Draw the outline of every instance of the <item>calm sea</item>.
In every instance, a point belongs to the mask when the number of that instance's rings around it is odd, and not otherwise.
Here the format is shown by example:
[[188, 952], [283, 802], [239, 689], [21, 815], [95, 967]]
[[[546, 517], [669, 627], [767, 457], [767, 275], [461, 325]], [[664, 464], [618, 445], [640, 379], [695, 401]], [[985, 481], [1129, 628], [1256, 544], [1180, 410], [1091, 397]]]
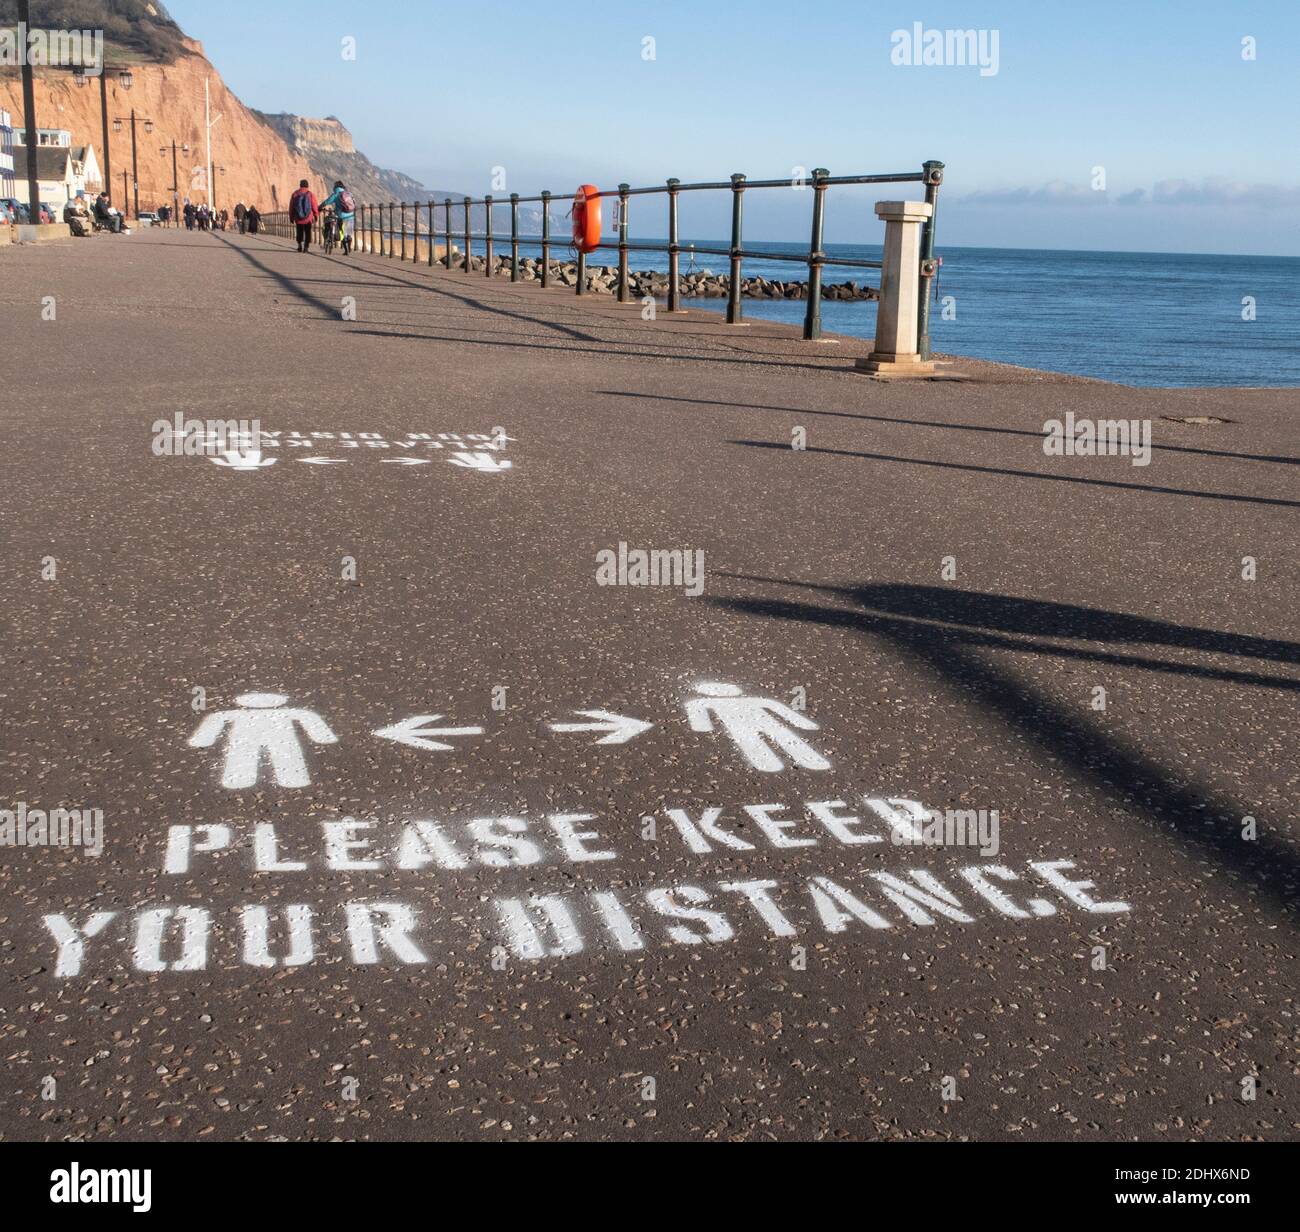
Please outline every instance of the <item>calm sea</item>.
[[[944, 260], [932, 309], [932, 334], [935, 350], [1138, 385], [1161, 386], [1300, 386], [1300, 258], [940, 247]], [[830, 332], [866, 337], [874, 334], [875, 306], [870, 301], [823, 302], [823, 328]], [[801, 324], [804, 302], [745, 300], [746, 315]], [[744, 274], [789, 280], [806, 278], [806, 265], [756, 260], [745, 262]], [[878, 282], [878, 272], [827, 267], [825, 281]], [[880, 260], [879, 246], [828, 245], [828, 255]], [[682, 268], [726, 272], [726, 258], [682, 256]], [[667, 258], [658, 254], [632, 253], [632, 268], [667, 270]], [[768, 251], [797, 253], [800, 246], [754, 241]], [[599, 264], [616, 264], [617, 252], [601, 250], [590, 259]], [[1253, 300], [1255, 320], [1243, 320], [1247, 297]], [[695, 241], [710, 247], [726, 247], [726, 241]], [[568, 248], [561, 245], [552, 250], [560, 257]], [[497, 252], [509, 252], [498, 240]]]

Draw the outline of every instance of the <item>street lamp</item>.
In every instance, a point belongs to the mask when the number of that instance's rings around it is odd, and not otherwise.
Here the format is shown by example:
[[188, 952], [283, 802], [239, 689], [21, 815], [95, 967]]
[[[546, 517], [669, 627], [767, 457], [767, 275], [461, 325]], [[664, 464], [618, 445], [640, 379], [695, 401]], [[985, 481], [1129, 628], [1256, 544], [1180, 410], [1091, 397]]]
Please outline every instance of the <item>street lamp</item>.
[[166, 154], [170, 148], [173, 165], [173, 214], [172, 225], [178, 225], [179, 217], [179, 189], [177, 155], [178, 148], [181, 153], [189, 155], [189, 144], [182, 144], [178, 147], [173, 139], [169, 147], [165, 146], [160, 149], [160, 154]]
[[[24, 111], [28, 192], [28, 222], [36, 226], [42, 222], [39, 195], [39, 180], [37, 146], [38, 135], [36, 121], [34, 79], [30, 57], [23, 55], [21, 71]], [[17, 0], [19, 28], [24, 31], [30, 28], [29, 0]]]
[[[108, 66], [102, 63], [98, 74], [100, 90], [103, 155], [103, 183], [106, 190], [111, 192], [112, 184], [111, 152], [109, 136], [110, 131], [108, 105]], [[133, 74], [124, 68], [117, 73], [117, 82], [121, 89], [128, 91], [134, 86]], [[80, 88], [86, 87], [90, 82], [83, 66], [73, 66], [72, 70], [75, 83]], [[121, 120], [114, 120], [113, 131], [121, 133], [122, 129]]]
[[[142, 123], [147, 134], [152, 134], [154, 127], [152, 120], [137, 116], [136, 110], [132, 109], [129, 119], [131, 127], [133, 203], [133, 212], [138, 222], [139, 216], [138, 147], [137, 149], [137, 123]], [[113, 124], [113, 131], [121, 133], [123, 127], [124, 120], [119, 117], [114, 117]], [[129, 77], [129, 72], [122, 76]]]

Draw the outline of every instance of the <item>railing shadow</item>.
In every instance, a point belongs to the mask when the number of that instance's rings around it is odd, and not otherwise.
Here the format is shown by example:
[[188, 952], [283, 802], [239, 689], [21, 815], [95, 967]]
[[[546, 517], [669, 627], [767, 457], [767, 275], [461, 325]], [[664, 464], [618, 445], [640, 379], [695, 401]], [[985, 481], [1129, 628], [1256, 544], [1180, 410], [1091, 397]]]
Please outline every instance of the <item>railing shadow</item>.
[[[854, 411], [842, 411], [753, 403], [737, 404], [714, 400], [616, 390], [599, 390], [604, 396], [738, 410], [782, 412], [804, 416], [829, 417], [936, 429], [948, 432], [961, 432], [1000, 436], [1019, 436], [1042, 441], [1044, 432], [1028, 429], [1003, 427], [987, 424], [975, 424], [910, 418], [899, 415], [877, 415]], [[1152, 449], [1157, 451], [1300, 466], [1300, 456], [1253, 454], [1183, 445], [1152, 443]]]
[[[862, 451], [809, 446], [803, 452], [811, 453], [1016, 478], [1156, 494], [1183, 496], [1201, 499], [1300, 509], [1300, 501], [1283, 498], [1209, 492], [1201, 490], [1017, 469]], [[771, 449], [789, 452], [792, 446], [787, 442], [744, 440], [730, 440], [728, 444], [750, 448]]]
[[[1025, 634], [1070, 639], [1134, 642], [1299, 664], [1300, 644], [1188, 627], [1114, 612], [976, 592], [900, 584], [826, 586], [727, 573], [741, 581], [811, 592], [847, 606], [773, 598], [713, 597], [708, 602], [726, 610], [760, 618], [818, 624], [884, 641], [946, 688], [955, 687], [1078, 780], [1117, 801], [1124, 809], [1142, 812], [1191, 853], [1211, 859], [1221, 872], [1241, 883], [1243, 890], [1289, 915], [1295, 913], [1300, 862], [1295, 846], [1257, 816], [1258, 839], [1244, 839], [1241, 818], [1256, 811], [1192, 783], [1177, 783], [1159, 764], [1124, 739], [976, 653], [981, 647], [1074, 658], [1079, 651], [1024, 639]], [[1100, 651], [1087, 656], [1097, 661], [1263, 686], [1296, 689], [1300, 680], [1221, 673], [1192, 665], [1111, 656]]]

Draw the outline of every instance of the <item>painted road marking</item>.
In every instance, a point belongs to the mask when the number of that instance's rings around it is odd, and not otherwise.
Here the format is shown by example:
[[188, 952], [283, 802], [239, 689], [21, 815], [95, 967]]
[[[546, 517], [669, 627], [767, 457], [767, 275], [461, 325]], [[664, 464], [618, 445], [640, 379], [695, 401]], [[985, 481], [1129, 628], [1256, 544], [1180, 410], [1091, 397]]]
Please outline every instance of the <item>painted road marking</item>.
[[208, 459], [215, 465], [234, 470], [244, 471], [261, 469], [274, 466], [278, 459], [272, 458], [263, 458], [261, 449], [225, 450], [219, 456]]
[[336, 744], [337, 738], [322, 718], [311, 710], [285, 708], [288, 699], [285, 695], [270, 693], [245, 693], [235, 699], [238, 709], [222, 711], [206, 716], [188, 742], [190, 748], [212, 748], [225, 734], [226, 746], [221, 782], [224, 789], [235, 790], [250, 788], [258, 783], [264, 761], [268, 763], [276, 783], [281, 787], [299, 788], [308, 786], [311, 782], [298, 733], [300, 727], [308, 739], [319, 744]]
[[448, 460], [451, 464], [484, 472], [500, 472], [512, 468], [512, 463], [508, 460], [497, 460], [488, 452], [456, 452]]
[[602, 710], [582, 710], [575, 712], [594, 721], [585, 723], [551, 723], [551, 730], [559, 733], [602, 732], [606, 734], [595, 743], [602, 745], [622, 744], [653, 727], [652, 723]]
[[428, 465], [433, 459], [411, 455], [382, 457], [382, 453], [409, 451], [450, 451], [447, 461], [458, 467], [486, 473], [502, 473], [513, 469], [513, 462], [499, 456], [514, 439], [498, 428], [490, 435], [479, 433], [407, 433], [404, 439], [390, 439], [374, 432], [324, 432], [270, 431], [259, 428], [210, 434], [203, 437], [207, 460], [228, 470], [253, 471], [273, 467], [278, 459], [264, 456], [264, 450], [294, 450], [311, 451], [321, 448], [358, 451], [353, 457], [317, 456], [296, 457], [296, 461], [327, 467], [366, 457], [405, 466]]
[[[403, 824], [387, 846], [376, 823], [349, 818], [321, 823], [325, 868], [355, 876], [455, 878], [459, 873], [503, 879], [495, 894], [486, 897], [483, 924], [514, 958], [525, 961], [573, 957], [595, 947], [632, 952], [656, 944], [693, 946], [742, 940], [781, 941], [810, 933], [864, 939], [897, 929], [976, 924], [987, 920], [1051, 921], [1062, 911], [1107, 918], [1132, 912], [1129, 901], [1103, 898], [1073, 858], [1030, 859], [1016, 865], [964, 859], [939, 875], [929, 867], [896, 866], [893, 871], [859, 869], [847, 883], [809, 872], [735, 881], [716, 871], [688, 881], [637, 888], [533, 888], [544, 842], [566, 863], [618, 860], [621, 855], [591, 829], [595, 814], [549, 814], [541, 825], [519, 818], [477, 818], [456, 828], [425, 820]], [[60, 980], [80, 975], [91, 957], [99, 968], [110, 923], [124, 945], [114, 964], [152, 973], [192, 973], [241, 961], [251, 967], [298, 966], [317, 960], [317, 944], [344, 941], [353, 964], [424, 964], [444, 942], [418, 936], [426, 920], [445, 926], [443, 915], [380, 891], [372, 897], [326, 903], [262, 901], [242, 904], [236, 912], [194, 904], [146, 903], [124, 913], [46, 914], [41, 919], [56, 949], [52, 974]], [[234, 850], [231, 826], [172, 826], [166, 842], [164, 874], [190, 874], [194, 857]], [[273, 825], [258, 822], [252, 850], [259, 874], [287, 876], [280, 893], [310, 868], [306, 850], [283, 851]], [[318, 915], [338, 910], [346, 928], [316, 923]]]
[[[299, 733], [318, 744], [337, 743], [338, 739], [319, 715], [303, 708], [286, 708], [287, 698], [284, 694], [251, 692], [236, 697], [236, 708], [206, 716], [188, 742], [190, 748], [210, 748], [226, 738], [221, 785], [234, 791], [257, 785], [265, 763], [274, 782], [281, 787], [298, 788], [309, 786], [311, 781]], [[692, 732], [726, 734], [753, 769], [773, 774], [791, 767], [827, 771], [831, 764], [794, 730], [817, 731], [818, 724], [777, 699], [745, 695], [740, 686], [721, 682], [700, 682], [694, 686], [697, 696], [685, 701], [685, 712]], [[545, 724], [555, 734], [596, 734], [595, 745], [624, 745], [655, 727], [655, 723], [598, 707], [574, 711], [583, 721], [553, 721]], [[439, 714], [419, 714], [371, 731], [374, 737], [427, 751], [451, 751], [455, 746], [436, 737], [480, 736], [487, 730], [480, 726], [431, 727], [446, 716]]]
[[744, 696], [739, 686], [717, 682], [703, 682], [695, 686], [701, 696], [686, 703], [685, 707], [691, 730], [704, 733], [714, 732], [714, 717], [754, 769], [771, 773], [782, 771], [786, 767], [777, 750], [785, 754], [793, 764], [805, 769], [828, 770], [831, 764], [789, 727], [810, 731], [818, 730], [817, 724], [787, 705], [775, 699]]
[[437, 736], [483, 735], [485, 729], [479, 726], [432, 728], [425, 726], [444, 717], [438, 714], [416, 716], [377, 730], [372, 735], [419, 749], [432, 751], [451, 750], [455, 746], [431, 738]]

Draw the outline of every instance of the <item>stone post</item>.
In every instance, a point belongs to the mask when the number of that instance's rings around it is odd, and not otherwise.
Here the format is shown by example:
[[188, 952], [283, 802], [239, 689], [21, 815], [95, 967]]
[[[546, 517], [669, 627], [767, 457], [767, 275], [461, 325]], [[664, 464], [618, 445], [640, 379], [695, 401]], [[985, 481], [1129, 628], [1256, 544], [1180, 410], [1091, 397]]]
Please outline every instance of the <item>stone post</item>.
[[855, 363], [858, 369], [881, 377], [924, 376], [934, 373], [934, 363], [921, 360], [918, 351], [918, 298], [923, 293], [920, 276], [920, 251], [922, 224], [932, 216], [933, 206], [923, 201], [888, 201], [875, 203], [875, 212], [886, 224], [875, 346], [871, 354]]

